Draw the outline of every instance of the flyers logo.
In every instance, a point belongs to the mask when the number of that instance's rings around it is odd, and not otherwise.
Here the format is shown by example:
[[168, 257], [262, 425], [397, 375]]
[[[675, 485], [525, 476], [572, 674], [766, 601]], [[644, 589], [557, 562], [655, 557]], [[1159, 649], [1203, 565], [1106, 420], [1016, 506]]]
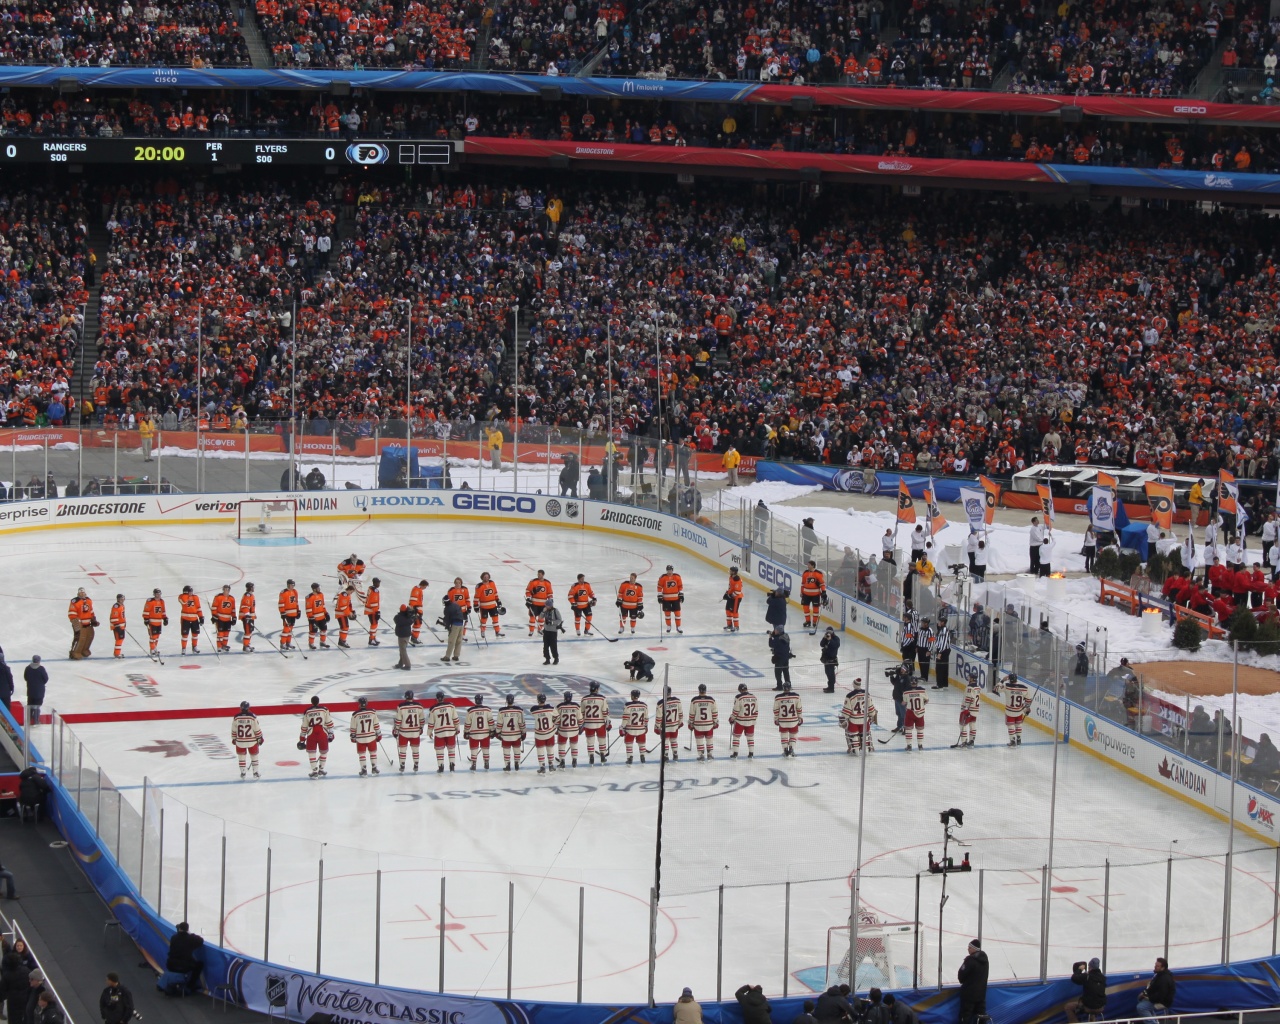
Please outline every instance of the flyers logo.
[[1149, 498], [1150, 506], [1154, 513], [1164, 515], [1170, 514], [1173, 510], [1173, 505], [1167, 496], [1154, 496]]
[[911, 498], [908, 494], [899, 494], [898, 499], [898, 506], [899, 510], [907, 511], [913, 509], [913, 502]]
[[996, 507], [996, 496], [989, 491], [984, 494], [985, 505], [987, 509], [994, 510]]

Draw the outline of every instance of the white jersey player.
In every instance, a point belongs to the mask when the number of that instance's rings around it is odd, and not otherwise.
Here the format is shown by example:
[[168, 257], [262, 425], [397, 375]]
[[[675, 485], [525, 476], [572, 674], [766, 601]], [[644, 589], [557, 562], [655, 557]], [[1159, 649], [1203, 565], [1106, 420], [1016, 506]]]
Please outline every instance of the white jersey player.
[[654, 733], [659, 736], [660, 742], [666, 741], [666, 756], [673, 761], [678, 761], [679, 732], [684, 723], [683, 705], [679, 698], [672, 694], [670, 687], [666, 687], [665, 696], [658, 701], [655, 710]]
[[400, 773], [405, 772], [407, 752], [412, 749], [413, 771], [418, 772], [419, 766], [420, 742], [426, 719], [426, 711], [423, 705], [416, 701], [412, 690], [406, 690], [404, 696], [404, 700], [397, 706], [392, 736], [396, 738]]
[[434, 743], [438, 774], [443, 773], [446, 749], [448, 753], [449, 770], [454, 772], [458, 736], [460, 724], [457, 708], [447, 700], [443, 691], [436, 693], [436, 702], [429, 711], [427, 721], [429, 733]]
[[557, 736], [558, 716], [556, 708], [546, 702], [546, 693], [540, 693], [535, 704], [531, 710], [534, 728], [534, 741], [539, 765], [538, 774], [546, 774], [547, 770], [555, 772], [555, 747]]
[[564, 693], [564, 700], [557, 705], [558, 766], [562, 769], [566, 768], [565, 756], [567, 750], [571, 752], [571, 766], [577, 767], [578, 740], [582, 725], [581, 707], [570, 690]]
[[310, 778], [317, 778], [327, 774], [325, 767], [329, 746], [334, 736], [334, 726], [329, 710], [321, 704], [318, 697], [312, 697], [310, 705], [304, 713], [301, 724], [298, 749], [307, 751], [310, 765]]
[[919, 679], [912, 678], [901, 696], [906, 709], [904, 717], [904, 733], [906, 740], [906, 749], [910, 750], [914, 731], [916, 739], [916, 750], [923, 750], [923, 744], [925, 721], [925, 711], [928, 701], [928, 697]]
[[689, 727], [692, 732], [698, 761], [713, 759], [714, 732], [718, 725], [718, 710], [715, 699], [707, 694], [707, 684], [698, 684], [698, 694], [690, 701], [688, 720]]
[[470, 771], [477, 771], [477, 758], [482, 752], [485, 770], [490, 768], [490, 743], [495, 730], [495, 719], [492, 711], [484, 705], [484, 695], [478, 695], [473, 698], [475, 704], [466, 712], [464, 728], [469, 747]]
[[1005, 722], [1009, 738], [1008, 746], [1021, 746], [1023, 724], [1025, 716], [1031, 706], [1032, 698], [1030, 689], [1013, 674], [1010, 674], [999, 687], [1003, 692], [1005, 704]]
[[962, 702], [959, 716], [960, 728], [960, 736], [958, 742], [952, 746], [973, 748], [976, 739], [977, 721], [981, 703], [982, 686], [975, 680], [971, 680], [966, 688]]
[[630, 699], [624, 707], [622, 729], [627, 755], [627, 765], [633, 764], [633, 746], [638, 747], [641, 764], [645, 763], [645, 741], [648, 728], [649, 711], [647, 705], [640, 698], [640, 690], [634, 688], [630, 693]]
[[607, 699], [599, 694], [599, 683], [594, 681], [590, 683], [590, 692], [581, 702], [582, 729], [586, 737], [586, 746], [590, 764], [594, 764], [597, 750], [602, 764], [606, 763], [608, 750], [607, 733], [612, 728]]
[[869, 693], [863, 688], [861, 677], [854, 680], [853, 688], [846, 696], [840, 712], [839, 720], [846, 733], [847, 750], [850, 754], [869, 753], [874, 752], [874, 746], [871, 742], [870, 732], [871, 724], [877, 719], [877, 713]]
[[508, 694], [506, 698], [506, 705], [499, 709], [496, 718], [496, 733], [503, 747], [504, 771], [512, 771], [514, 761], [514, 770], [518, 771], [521, 763], [523, 743], [527, 734], [527, 725], [523, 709], [516, 705], [514, 695]]
[[779, 730], [783, 756], [795, 757], [795, 744], [800, 726], [803, 724], [803, 710], [801, 698], [791, 690], [791, 682], [783, 681], [783, 691], [775, 696], [773, 703], [773, 719]]
[[254, 778], [260, 778], [259, 767], [259, 750], [264, 741], [262, 732], [257, 717], [252, 711], [248, 702], [242, 702], [238, 712], [233, 718], [232, 739], [237, 755], [241, 778], [245, 778], [247, 765], [251, 767]]
[[729, 718], [732, 729], [731, 748], [731, 760], [738, 757], [740, 739], [744, 734], [747, 740], [748, 758], [754, 758], [754, 735], [756, 723], [758, 719], [758, 702], [745, 683], [740, 683]]
[[[368, 776], [370, 767], [374, 775], [379, 774], [377, 746], [382, 737], [380, 726], [376, 712], [368, 708], [368, 701], [366, 697], [360, 697], [358, 701], [358, 710], [351, 716], [349, 731], [352, 742], [356, 744], [360, 768], [360, 776]], [[367, 758], [369, 767], [365, 767]]]

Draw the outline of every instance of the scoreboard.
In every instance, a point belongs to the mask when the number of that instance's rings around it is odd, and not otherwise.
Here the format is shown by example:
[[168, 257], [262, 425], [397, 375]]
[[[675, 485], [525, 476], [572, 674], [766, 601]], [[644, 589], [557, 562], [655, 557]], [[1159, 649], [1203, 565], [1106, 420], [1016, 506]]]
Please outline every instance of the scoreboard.
[[21, 138], [0, 138], [0, 164], [121, 164], [165, 166], [276, 165], [327, 167], [435, 166], [450, 164], [454, 144], [446, 140], [398, 140], [376, 141], [211, 138], [205, 137], [78, 139]]

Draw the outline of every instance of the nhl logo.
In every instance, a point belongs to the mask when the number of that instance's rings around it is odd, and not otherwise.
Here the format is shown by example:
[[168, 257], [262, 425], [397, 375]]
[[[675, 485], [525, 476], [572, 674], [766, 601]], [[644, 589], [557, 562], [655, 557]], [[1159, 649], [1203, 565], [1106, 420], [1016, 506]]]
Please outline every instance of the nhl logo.
[[546, 514], [550, 517], [555, 518], [559, 516], [561, 512], [561, 505], [557, 499], [551, 499], [546, 502], [545, 509]]
[[567, 518], [576, 519], [579, 515], [579, 504], [576, 502], [567, 502], [565, 505], [565, 514]]
[[269, 1005], [273, 1007], [286, 1007], [288, 1000], [288, 986], [287, 979], [278, 976], [270, 975], [266, 978], [265, 992]]

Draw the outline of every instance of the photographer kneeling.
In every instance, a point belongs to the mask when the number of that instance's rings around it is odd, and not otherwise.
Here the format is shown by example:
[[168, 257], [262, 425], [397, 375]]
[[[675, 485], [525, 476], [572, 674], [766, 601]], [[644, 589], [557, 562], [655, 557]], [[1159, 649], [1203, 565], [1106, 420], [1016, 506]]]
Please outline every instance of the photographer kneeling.
[[1071, 979], [1072, 983], [1083, 988], [1078, 1000], [1064, 1009], [1069, 1024], [1074, 1024], [1082, 1019], [1090, 1020], [1102, 1018], [1105, 1014], [1107, 998], [1107, 978], [1100, 968], [1099, 958], [1092, 958], [1087, 964], [1083, 960], [1074, 964]]

